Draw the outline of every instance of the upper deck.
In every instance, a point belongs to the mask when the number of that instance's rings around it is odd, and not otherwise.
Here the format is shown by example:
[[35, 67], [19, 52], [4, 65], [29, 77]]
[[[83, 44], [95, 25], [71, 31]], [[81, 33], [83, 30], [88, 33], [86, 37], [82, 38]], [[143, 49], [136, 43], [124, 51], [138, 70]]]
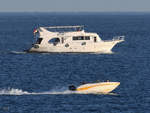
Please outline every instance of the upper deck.
[[39, 33], [42, 38], [59, 37], [66, 37], [81, 36], [88, 36], [99, 37], [97, 33], [87, 32], [84, 31], [84, 27], [83, 25], [81, 26], [57, 26], [45, 27], [41, 27], [38, 29]]

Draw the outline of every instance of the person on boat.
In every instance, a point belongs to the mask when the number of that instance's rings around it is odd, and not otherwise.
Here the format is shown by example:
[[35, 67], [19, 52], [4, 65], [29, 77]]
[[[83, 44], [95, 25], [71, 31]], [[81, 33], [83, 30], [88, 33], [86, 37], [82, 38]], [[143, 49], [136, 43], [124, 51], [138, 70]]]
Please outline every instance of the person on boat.
[[74, 85], [70, 85], [69, 88], [69, 90], [74, 91], [76, 91], [76, 87]]
[[[71, 85], [67, 88], [69, 88], [69, 90], [74, 91], [76, 91], [77, 88], [73, 85]], [[86, 82], [81, 82], [82, 85], [87, 84]]]
[[75, 30], [80, 31], [81, 31], [81, 28], [80, 27]]

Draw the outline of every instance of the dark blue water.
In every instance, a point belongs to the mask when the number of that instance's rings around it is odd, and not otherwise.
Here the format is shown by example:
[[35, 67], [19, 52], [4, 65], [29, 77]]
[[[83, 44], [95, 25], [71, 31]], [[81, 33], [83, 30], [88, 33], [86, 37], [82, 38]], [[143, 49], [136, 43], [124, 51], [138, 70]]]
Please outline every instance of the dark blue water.
[[[150, 14], [128, 14], [82, 13], [73, 13], [75, 14], [67, 13], [0, 13], [0, 113], [149, 113], [150, 109], [150, 35]], [[125, 41], [117, 45], [113, 48], [113, 54], [34, 54], [22, 53], [23, 50], [31, 47], [33, 39], [33, 30], [39, 26], [51, 26], [53, 25], [85, 25], [85, 30], [91, 32], [96, 32], [105, 40], [110, 39], [114, 36], [121, 35], [126, 35]], [[115, 95], [111, 94], [107, 95], [97, 94], [73, 94], [66, 92], [68, 85], [72, 84], [77, 85], [84, 81], [89, 82], [94, 82], [98, 80], [103, 81], [109, 80], [112, 81], [118, 81], [121, 83], [119, 87], [113, 91]]]

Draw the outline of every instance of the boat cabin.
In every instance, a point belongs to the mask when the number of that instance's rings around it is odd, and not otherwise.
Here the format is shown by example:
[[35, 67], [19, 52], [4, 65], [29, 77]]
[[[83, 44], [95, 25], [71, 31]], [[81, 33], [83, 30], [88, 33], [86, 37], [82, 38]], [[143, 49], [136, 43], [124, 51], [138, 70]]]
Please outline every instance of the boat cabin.
[[[37, 30], [41, 32], [39, 32], [35, 35], [36, 39], [36, 44], [40, 44], [46, 39], [50, 39], [46, 41], [48, 42], [48, 43], [53, 45], [55, 46], [59, 44], [62, 44], [66, 42], [76, 43], [83, 42], [85, 42], [80, 45], [84, 45], [88, 42], [95, 42], [100, 41], [100, 40], [99, 36], [95, 33], [85, 33], [84, 31], [84, 27], [82, 26], [65, 26], [61, 27], [57, 26], [58, 27], [41, 27]], [[44, 34], [42, 33], [46, 31], [47, 29], [47, 34], [49, 34], [48, 38], [47, 35]]]

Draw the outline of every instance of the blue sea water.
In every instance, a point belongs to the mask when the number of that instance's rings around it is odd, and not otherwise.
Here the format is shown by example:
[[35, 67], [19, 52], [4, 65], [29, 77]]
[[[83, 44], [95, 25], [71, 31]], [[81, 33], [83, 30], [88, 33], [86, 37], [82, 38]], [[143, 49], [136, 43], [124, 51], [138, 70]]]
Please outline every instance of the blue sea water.
[[[150, 45], [150, 14], [146, 13], [133, 14], [123, 13], [70, 13], [0, 13], [0, 113], [149, 113], [150, 111]], [[85, 25], [85, 30], [91, 32], [97, 32], [103, 40], [107, 40], [112, 39], [113, 36], [124, 35], [125, 37], [125, 42], [120, 43], [113, 48], [113, 54], [52, 54], [44, 53], [46, 54], [24, 53], [23, 50], [30, 48], [33, 41], [33, 30], [40, 26], [52, 26], [55, 25]], [[109, 80], [112, 81], [118, 81], [121, 83], [119, 87], [112, 92], [116, 94], [102, 95], [104, 94], [73, 94], [67, 91], [67, 87], [71, 84], [78, 85], [82, 82], [94, 82], [98, 80], [103, 81]]]

